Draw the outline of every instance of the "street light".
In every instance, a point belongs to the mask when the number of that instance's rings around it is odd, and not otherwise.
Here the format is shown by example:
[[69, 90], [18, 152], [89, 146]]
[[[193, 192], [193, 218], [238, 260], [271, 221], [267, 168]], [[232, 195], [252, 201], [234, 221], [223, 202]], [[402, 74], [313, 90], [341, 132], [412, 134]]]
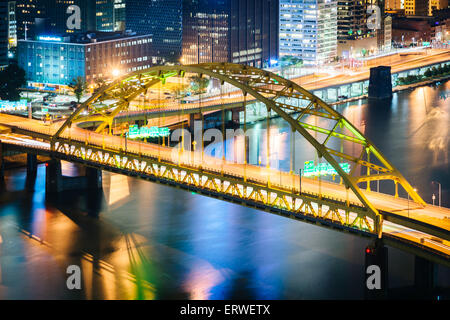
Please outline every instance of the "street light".
[[439, 185], [439, 191], [438, 195], [439, 199], [438, 198], [439, 207], [441, 207], [441, 183], [440, 183], [436, 181], [432, 181], [432, 185], [433, 184], [435, 183]]
[[112, 72], [113, 77], [116, 78], [119, 76], [120, 76], [121, 73], [119, 69], [113, 69]]

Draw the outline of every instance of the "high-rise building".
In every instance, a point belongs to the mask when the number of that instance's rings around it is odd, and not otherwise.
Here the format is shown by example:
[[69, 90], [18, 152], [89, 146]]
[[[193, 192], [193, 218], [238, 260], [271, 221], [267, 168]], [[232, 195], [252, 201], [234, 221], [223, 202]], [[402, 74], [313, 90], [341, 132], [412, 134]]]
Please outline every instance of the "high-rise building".
[[153, 34], [153, 45], [154, 55], [158, 61], [152, 61], [155, 63], [162, 63], [166, 61], [179, 61], [181, 53], [182, 33], [182, 0], [126, 0], [126, 29], [141, 34]]
[[115, 11], [114, 8], [115, 0], [96, 0], [96, 30], [99, 31], [110, 32], [114, 31], [115, 27], [115, 23], [114, 16]]
[[[97, 28], [97, 18], [96, 14], [97, 4], [100, 1], [92, 0], [53, 0], [53, 5], [48, 9], [47, 17], [50, 21], [53, 33], [58, 34], [71, 34], [79, 32], [95, 31]], [[45, 0], [50, 1], [52, 0]]]
[[352, 40], [359, 39], [367, 37], [370, 33], [367, 24], [367, 0], [338, 0], [338, 9], [337, 13], [338, 23], [338, 40]]
[[448, 0], [429, 0], [429, 11], [428, 13], [431, 17], [433, 14], [433, 10], [439, 10], [448, 8], [449, 4]]
[[8, 11], [8, 39], [9, 49], [13, 48], [17, 46], [17, 31], [16, 10], [16, 1], [7, 1]]
[[405, 14], [411, 16], [424, 16], [428, 15], [429, 9], [429, 0], [405, 0], [404, 3]]
[[331, 60], [337, 55], [337, 1], [333, 0], [280, 0], [280, 23], [279, 21], [280, 34], [279, 38], [280, 44], [280, 56], [292, 56], [300, 58], [307, 64], [320, 64]]
[[404, 9], [404, 0], [386, 0], [385, 5], [385, 9], [388, 10], [399, 10]]
[[123, 31], [125, 30], [126, 22], [126, 0], [114, 0], [114, 31]]
[[0, 67], [2, 67], [8, 64], [8, 50], [9, 46], [8, 39], [8, 3], [6, 2], [0, 2]]
[[52, 8], [55, 4], [48, 0], [16, 0], [16, 19], [17, 35], [17, 39], [26, 39], [24, 38], [33, 39], [35, 36], [35, 31], [36, 19], [41, 18], [46, 18], [47, 11], [46, 8]]
[[246, 64], [258, 67], [269, 67], [270, 61], [278, 60], [278, 20], [279, 4], [278, 0], [224, 0], [220, 1], [206, 0], [183, 0], [183, 30], [182, 63], [186, 64], [210, 62], [229, 62]]

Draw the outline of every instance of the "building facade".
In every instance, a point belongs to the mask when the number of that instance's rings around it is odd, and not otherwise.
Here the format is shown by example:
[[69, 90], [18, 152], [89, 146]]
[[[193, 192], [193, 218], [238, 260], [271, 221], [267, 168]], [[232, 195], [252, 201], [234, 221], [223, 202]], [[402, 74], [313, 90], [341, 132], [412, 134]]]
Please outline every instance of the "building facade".
[[110, 32], [114, 31], [115, 27], [115, 23], [114, 16], [115, 12], [114, 10], [115, 0], [96, 0], [96, 30], [104, 32]]
[[338, 34], [337, 27], [337, 1], [329, 0], [280, 0], [280, 17], [279, 26], [280, 30], [279, 41], [280, 56], [293, 56], [303, 59], [305, 64], [321, 64], [333, 60], [337, 54], [337, 38]]
[[163, 63], [167, 61], [176, 62], [180, 61], [182, 42], [182, 0], [126, 0], [126, 29], [141, 34], [154, 34], [153, 41], [154, 55], [157, 61], [153, 63]]
[[367, 23], [367, 16], [368, 2], [364, 0], [340, 0], [337, 2], [338, 6], [337, 14], [338, 22], [338, 40], [352, 40], [361, 39], [369, 36], [371, 32], [368, 28]]
[[87, 83], [92, 83], [97, 79], [110, 79], [118, 75], [146, 69], [151, 66], [152, 39], [150, 35], [138, 36], [127, 36], [120, 33], [88, 33], [73, 39], [68, 36], [64, 37], [52, 36], [40, 36], [35, 40], [18, 40], [18, 57], [19, 65], [26, 71], [27, 79], [33, 86], [68, 85], [74, 78], [83, 77]]
[[268, 67], [270, 62], [278, 59], [278, 15], [279, 9], [278, 0], [225, 0], [221, 1], [205, 0], [183, 0], [183, 26], [182, 63], [186, 64], [210, 62], [228, 62], [246, 64], [258, 67]]
[[404, 3], [405, 15], [410, 16], [427, 16], [429, 12], [429, 1], [431, 0], [404, 0]]
[[35, 35], [36, 19], [45, 19], [48, 13], [47, 8], [55, 7], [54, 1], [46, 0], [16, 0], [16, 15], [17, 39], [34, 39]]
[[125, 31], [126, 25], [126, 0], [114, 0], [114, 31]]
[[448, 9], [449, 4], [448, 0], [429, 0], [429, 10], [428, 14], [431, 16], [433, 15], [433, 11], [436, 10]]

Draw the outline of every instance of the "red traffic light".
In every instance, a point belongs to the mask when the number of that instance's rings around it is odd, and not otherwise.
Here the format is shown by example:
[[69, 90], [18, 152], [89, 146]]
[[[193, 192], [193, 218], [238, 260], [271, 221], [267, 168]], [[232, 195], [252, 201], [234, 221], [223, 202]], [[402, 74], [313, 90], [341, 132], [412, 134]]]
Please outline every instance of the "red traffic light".
[[366, 254], [368, 254], [372, 253], [372, 249], [368, 247], [365, 249]]

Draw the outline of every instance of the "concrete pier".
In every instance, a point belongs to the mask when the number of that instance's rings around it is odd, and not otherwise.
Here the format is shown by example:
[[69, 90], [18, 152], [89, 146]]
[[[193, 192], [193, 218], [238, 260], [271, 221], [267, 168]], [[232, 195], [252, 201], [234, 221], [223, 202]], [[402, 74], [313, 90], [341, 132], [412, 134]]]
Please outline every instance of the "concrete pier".
[[426, 291], [428, 292], [432, 290], [434, 286], [434, 264], [426, 259], [416, 256], [415, 259], [414, 283], [415, 288], [421, 291]]
[[47, 192], [54, 193], [65, 191], [73, 190], [90, 189], [102, 189], [102, 171], [94, 168], [86, 168], [86, 172], [85, 176], [73, 177], [67, 177], [62, 175], [61, 162], [54, 159], [46, 163], [46, 188]]
[[35, 176], [37, 173], [37, 155], [33, 154], [27, 154], [27, 176]]
[[391, 67], [385, 66], [375, 67], [370, 69], [370, 78], [369, 82], [368, 95], [369, 99], [387, 99], [392, 98], [392, 86], [391, 71]]
[[383, 244], [382, 240], [376, 240], [373, 244], [369, 245], [365, 250], [365, 281], [364, 285], [365, 289], [365, 299], [386, 299], [388, 294], [388, 249]]

